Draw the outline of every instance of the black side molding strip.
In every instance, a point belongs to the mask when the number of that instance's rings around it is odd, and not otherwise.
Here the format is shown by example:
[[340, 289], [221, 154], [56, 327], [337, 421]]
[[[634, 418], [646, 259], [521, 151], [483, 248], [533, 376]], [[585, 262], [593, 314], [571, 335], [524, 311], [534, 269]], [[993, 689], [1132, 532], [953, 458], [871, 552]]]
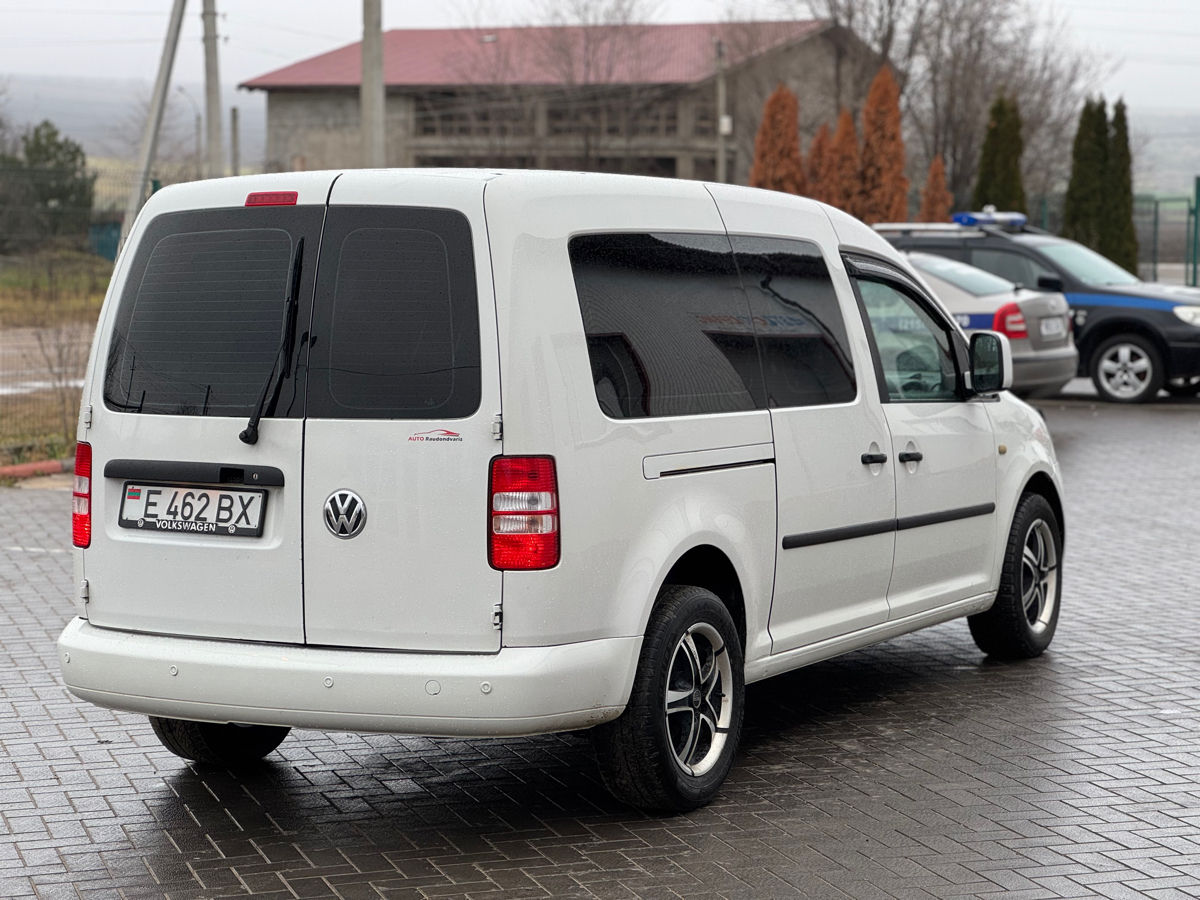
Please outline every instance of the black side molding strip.
[[896, 531], [897, 520], [889, 519], [880, 521], [813, 532], [784, 536], [782, 543], [783, 549], [791, 549], [858, 538]]
[[219, 463], [155, 460], [115, 459], [107, 462], [104, 468], [104, 476], [110, 478], [141, 479], [151, 481], [215, 484], [244, 485], [258, 487], [277, 487], [285, 485], [284, 474], [279, 468], [267, 466], [250, 466]]
[[774, 459], [762, 459], [741, 461], [729, 463], [663, 470], [660, 477], [664, 477], [700, 473], [755, 466], [774, 463]]
[[897, 530], [905, 530], [992, 514], [995, 510], [995, 503], [988, 503], [974, 506], [901, 518], [897, 520]]
[[784, 536], [781, 547], [786, 550], [852, 539], [955, 521], [995, 513], [995, 503], [989, 503], [919, 515], [842, 527], [820, 531]]

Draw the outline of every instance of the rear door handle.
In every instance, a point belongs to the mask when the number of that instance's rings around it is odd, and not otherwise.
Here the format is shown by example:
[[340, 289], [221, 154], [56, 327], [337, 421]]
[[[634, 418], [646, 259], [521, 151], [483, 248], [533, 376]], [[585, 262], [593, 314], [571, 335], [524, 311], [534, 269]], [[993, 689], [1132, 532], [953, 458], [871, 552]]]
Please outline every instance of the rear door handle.
[[923, 460], [923, 454], [919, 451], [904, 451], [898, 454], [898, 460], [903, 463], [914, 462], [919, 462]]
[[863, 453], [860, 458], [863, 465], [870, 465], [886, 463], [888, 456], [884, 453]]

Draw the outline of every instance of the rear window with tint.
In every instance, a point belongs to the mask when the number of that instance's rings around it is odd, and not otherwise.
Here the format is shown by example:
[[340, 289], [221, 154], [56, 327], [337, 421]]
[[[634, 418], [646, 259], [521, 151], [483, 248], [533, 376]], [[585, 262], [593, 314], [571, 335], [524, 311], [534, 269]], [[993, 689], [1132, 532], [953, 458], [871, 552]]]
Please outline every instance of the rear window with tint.
[[308, 395], [308, 416], [330, 418], [438, 419], [468, 417], [478, 409], [481, 397], [479, 315], [470, 224], [462, 214], [452, 210], [398, 207], [332, 207], [327, 215], [317, 289]]
[[[104, 400], [109, 407], [130, 412], [182, 415], [249, 416], [271, 371], [280, 345], [292, 256], [302, 234], [319, 234], [322, 210], [319, 206], [290, 208], [217, 210], [161, 215], [152, 222], [139, 245], [119, 304], [105, 374]], [[300, 293], [310, 292], [315, 252], [306, 249]], [[287, 378], [280, 396], [295, 396]], [[300, 414], [284, 408], [279, 415]]]
[[601, 410], [612, 419], [692, 415], [750, 410], [763, 406], [761, 375], [749, 314], [728, 240], [724, 235], [660, 234], [587, 234], [570, 239], [569, 250], [585, 331], [596, 394]]

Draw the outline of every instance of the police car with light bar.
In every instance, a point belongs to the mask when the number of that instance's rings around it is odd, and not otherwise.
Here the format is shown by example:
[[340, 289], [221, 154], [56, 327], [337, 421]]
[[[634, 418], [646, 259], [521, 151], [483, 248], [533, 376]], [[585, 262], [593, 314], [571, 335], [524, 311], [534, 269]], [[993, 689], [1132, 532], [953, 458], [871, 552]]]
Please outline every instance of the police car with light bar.
[[1150, 401], [1163, 389], [1176, 396], [1200, 393], [1200, 289], [1146, 282], [1085, 246], [1029, 226], [1024, 214], [987, 210], [954, 214], [954, 224], [890, 223], [874, 226], [887, 240], [900, 249], [932, 253], [965, 262], [1019, 284], [1064, 293], [1073, 311], [1076, 343], [1080, 353], [1079, 373], [1091, 378], [1100, 397], [1111, 402], [1137, 403]]

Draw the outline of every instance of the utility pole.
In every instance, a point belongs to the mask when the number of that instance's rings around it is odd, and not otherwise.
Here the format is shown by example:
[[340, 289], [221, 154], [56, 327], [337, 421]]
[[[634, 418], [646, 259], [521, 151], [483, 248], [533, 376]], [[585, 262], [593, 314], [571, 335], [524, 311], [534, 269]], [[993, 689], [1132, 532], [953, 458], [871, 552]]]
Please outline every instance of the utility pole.
[[152, 96], [151, 103], [140, 146], [138, 170], [127, 201], [121, 232], [121, 243], [123, 243], [142, 204], [151, 166], [156, 155], [158, 136], [164, 111], [169, 83], [185, 9], [185, 0], [174, 0]]
[[381, 168], [386, 165], [384, 124], [385, 102], [385, 89], [383, 75], [382, 21], [381, 0], [363, 0], [362, 76], [360, 90], [361, 122], [361, 135], [363, 147], [363, 166], [370, 168]]
[[231, 166], [231, 175], [236, 176], [240, 174], [239, 121], [239, 112], [238, 107], [234, 106], [230, 111]]
[[731, 131], [731, 123], [726, 111], [727, 100], [726, 89], [724, 44], [718, 37], [714, 41], [716, 60], [716, 182], [727, 183], [727, 162], [726, 137]]
[[205, 67], [205, 114], [207, 130], [205, 173], [207, 177], [221, 177], [224, 173], [222, 142], [222, 122], [216, 22], [217, 15], [215, 0], [203, 0], [202, 7], [203, 36]]

